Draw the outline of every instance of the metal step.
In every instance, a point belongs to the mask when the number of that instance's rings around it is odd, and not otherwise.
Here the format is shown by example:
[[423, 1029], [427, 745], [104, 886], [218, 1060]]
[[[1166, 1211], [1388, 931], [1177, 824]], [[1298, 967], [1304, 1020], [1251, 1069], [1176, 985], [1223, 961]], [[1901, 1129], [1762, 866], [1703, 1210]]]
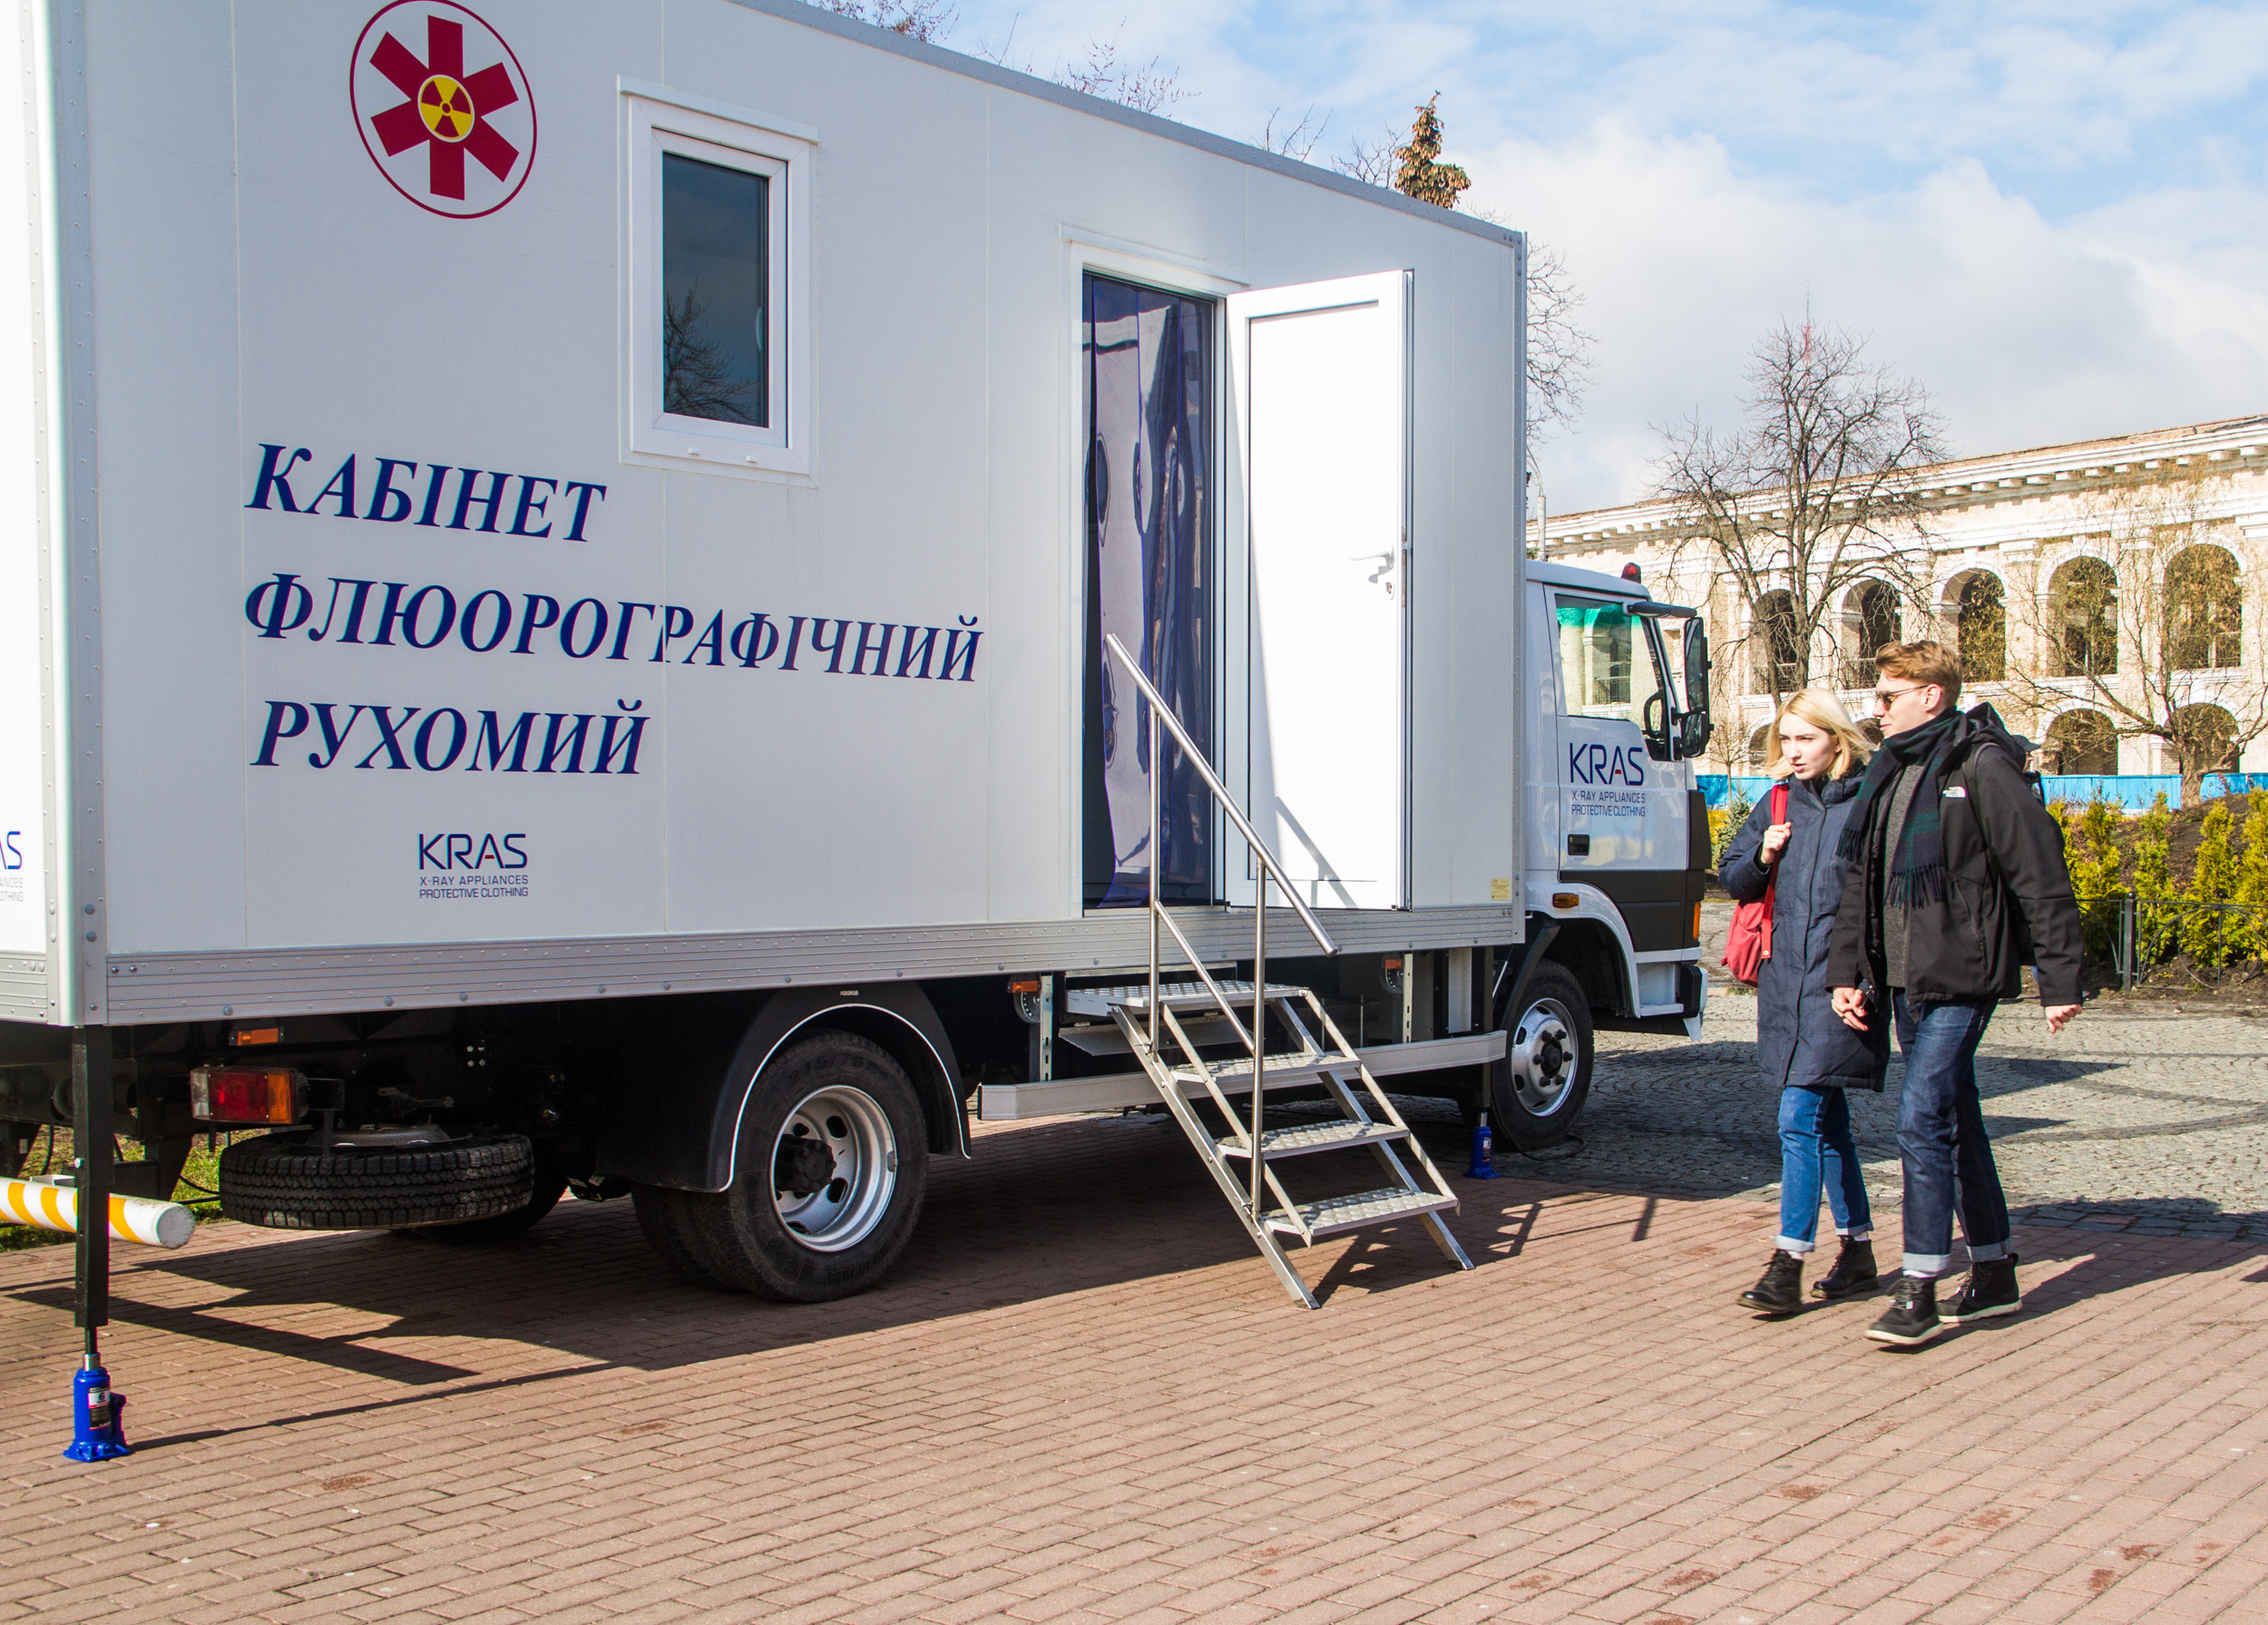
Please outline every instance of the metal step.
[[[1072, 988], [1066, 993], [1063, 1008], [1070, 1015], [1107, 1018], [1114, 1006], [1145, 1013], [1149, 1006], [1149, 984], [1145, 983], [1105, 987]], [[1176, 1011], [1197, 1009], [1215, 1012], [1218, 1008], [1210, 992], [1198, 981], [1160, 984], [1160, 1006]], [[1242, 1020], [1252, 1006], [1254, 990], [1250, 982], [1229, 980], [1216, 984]], [[1265, 991], [1267, 1000], [1303, 998], [1309, 990], [1295, 984], [1271, 984]]]
[[[1060, 1027], [1056, 1035], [1059, 1042], [1092, 1056], [1106, 1056], [1131, 1054], [1133, 1046], [1115, 1023]], [[1190, 1043], [1201, 1047], [1240, 1043], [1238, 1030], [1224, 1018], [1215, 1014], [1208, 1017], [1184, 1018], [1181, 1025]]]
[[[1351, 1079], [1359, 1069], [1354, 1056], [1311, 1051], [1268, 1055], [1266, 1063], [1266, 1082], [1270, 1089], [1315, 1079], [1328, 1070]], [[1251, 1089], [1254, 1071], [1249, 1056], [1224, 1060], [1176, 1064], [1169, 1069], [1169, 1075], [1182, 1084], [1201, 1086], [1207, 1076], [1225, 1093], [1243, 1092]]]
[[1453, 1210], [1460, 1205], [1456, 1197], [1389, 1188], [1295, 1204], [1297, 1220], [1279, 1208], [1267, 1213], [1265, 1223], [1271, 1231], [1295, 1236], [1305, 1235], [1315, 1238], [1406, 1219]]
[[[1062, 1079], [1043, 1082], [982, 1085], [979, 1094], [980, 1116], [984, 1121], [1018, 1121], [1086, 1111], [1118, 1111], [1158, 1103], [1158, 1088], [1147, 1072], [1126, 1072], [1094, 1077]], [[1507, 1035], [1499, 1028], [1480, 1033], [1402, 1044], [1374, 1045], [1356, 1052], [1373, 1075], [1382, 1078], [1496, 1061], [1504, 1056]], [[1272, 1068], [1267, 1080], [1268, 1091], [1310, 1084], [1313, 1079], [1280, 1078]]]
[[[1261, 1136], [1261, 1157], [1267, 1161], [1325, 1151], [1393, 1143], [1407, 1139], [1411, 1131], [1382, 1123], [1372, 1123], [1344, 1119], [1295, 1127], [1264, 1131]], [[1233, 1138], [1217, 1139], [1216, 1147], [1221, 1156], [1242, 1159], [1248, 1155], [1244, 1146]]]

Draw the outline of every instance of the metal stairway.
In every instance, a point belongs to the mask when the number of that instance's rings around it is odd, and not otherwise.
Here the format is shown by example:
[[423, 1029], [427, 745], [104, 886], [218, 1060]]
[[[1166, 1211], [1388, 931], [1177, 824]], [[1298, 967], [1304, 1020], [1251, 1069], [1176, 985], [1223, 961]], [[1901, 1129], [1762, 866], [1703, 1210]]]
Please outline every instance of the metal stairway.
[[[1267, 902], [1273, 882], [1325, 955], [1338, 951], [1312, 912], [1284, 879], [1279, 863], [1235, 805], [1168, 705], [1113, 633], [1105, 645], [1149, 705], [1150, 853], [1159, 852], [1159, 734], [1168, 730], [1253, 854], [1257, 871], [1252, 983], [1216, 981], [1151, 886], [1149, 975], [1146, 984], [1076, 993], [1107, 1011], [1285, 1288], [1310, 1309], [1319, 1306], [1283, 1248], [1285, 1237], [1310, 1245], [1326, 1237], [1416, 1218], [1446, 1257], [1461, 1270], [1472, 1266], [1442, 1219], [1459, 1206], [1445, 1180], [1310, 988], [1266, 981]], [[1294, 1200], [1276, 1173], [1277, 1164], [1325, 1151], [1369, 1150], [1388, 1181], [1380, 1188], [1305, 1201]], [[1318, 1086], [1338, 1116], [1271, 1130], [1266, 1126], [1265, 1101], [1269, 1089]], [[1224, 1061], [1204, 1059], [1180, 1017], [1191, 1012], [1226, 1019], [1243, 1054]], [[1171, 936], [1197, 981], [1167, 983], [1160, 979], [1161, 931]], [[1216, 1136], [1197, 1109], [1208, 1097], [1229, 1128]], [[1243, 1116], [1229, 1102], [1238, 1094], [1248, 1098]], [[1295, 1047], [1271, 1053], [1274, 1038]]]

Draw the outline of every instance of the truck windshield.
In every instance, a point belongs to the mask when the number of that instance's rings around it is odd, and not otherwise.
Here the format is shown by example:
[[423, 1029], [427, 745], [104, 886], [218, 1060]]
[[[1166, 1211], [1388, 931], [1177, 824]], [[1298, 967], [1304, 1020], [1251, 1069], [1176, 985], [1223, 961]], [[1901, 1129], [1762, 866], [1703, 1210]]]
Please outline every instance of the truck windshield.
[[[1665, 691], [1665, 680], [1651, 641], [1622, 605], [1614, 602], [1561, 594], [1555, 597], [1562, 712], [1571, 715], [1628, 721], [1643, 729], [1648, 725], [1647, 702]], [[1663, 721], [1663, 707], [1657, 706], [1651, 721], [1658, 729]]]

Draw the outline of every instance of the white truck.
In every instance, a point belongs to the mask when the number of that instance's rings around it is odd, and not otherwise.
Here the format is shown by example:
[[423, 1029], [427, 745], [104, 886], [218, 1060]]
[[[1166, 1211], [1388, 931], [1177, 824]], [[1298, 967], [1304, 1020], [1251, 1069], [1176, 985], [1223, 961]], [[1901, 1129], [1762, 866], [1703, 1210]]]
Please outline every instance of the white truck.
[[[1563, 1137], [1583, 1103], [1595, 1026], [1698, 1031], [1697, 907], [1708, 843], [1688, 764], [1709, 729], [1698, 623], [1630, 582], [1524, 561], [1521, 476], [1525, 240], [1515, 232], [783, 0], [16, 0], [1, 227], [20, 293], [0, 314], [0, 1163], [17, 1164], [43, 1126], [114, 1108], [148, 1155], [82, 1181], [165, 1195], [197, 1132], [251, 1125], [220, 1161], [223, 1209], [265, 1226], [421, 1228], [468, 1241], [516, 1235], [561, 1199], [630, 1196], [660, 1253], [690, 1277], [793, 1300], [844, 1295], [886, 1271], [916, 1222], [928, 1157], [969, 1154], [968, 1120], [1167, 1103], [1295, 1294], [1278, 1244], [1396, 1218], [1438, 1223], [1455, 1199], [1383, 1091], [1449, 1096], [1524, 1148]], [[1295, 1200], [1291, 1157], [1336, 1149], [1374, 1157], [1383, 1188]]]

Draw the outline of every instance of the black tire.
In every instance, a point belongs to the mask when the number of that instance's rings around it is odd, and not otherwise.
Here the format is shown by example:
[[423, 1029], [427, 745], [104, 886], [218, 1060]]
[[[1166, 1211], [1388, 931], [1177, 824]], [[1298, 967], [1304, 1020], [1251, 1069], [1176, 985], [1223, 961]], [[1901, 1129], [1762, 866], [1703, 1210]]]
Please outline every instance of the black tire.
[[479, 1135], [417, 1147], [318, 1150], [306, 1133], [268, 1134], [230, 1146], [219, 1161], [221, 1211], [230, 1219], [268, 1228], [307, 1229], [403, 1229], [487, 1219], [527, 1208], [533, 1192], [533, 1150], [527, 1137], [513, 1134]]
[[520, 1208], [491, 1217], [454, 1223], [421, 1227], [410, 1233], [455, 1244], [478, 1245], [511, 1239], [525, 1233], [548, 1215], [564, 1194], [567, 1178], [562, 1173], [538, 1170], [533, 1174], [530, 1199]]
[[640, 1185], [632, 1191], [633, 1209], [648, 1241], [673, 1272], [689, 1283], [717, 1290], [733, 1290], [733, 1287], [711, 1267], [699, 1244], [689, 1204], [696, 1194], [666, 1188]]
[[681, 1192], [681, 1209], [695, 1259], [719, 1279], [760, 1297], [792, 1302], [826, 1302], [865, 1290], [886, 1274], [911, 1238], [926, 1185], [926, 1127], [913, 1085], [894, 1058], [868, 1039], [832, 1031], [813, 1033], [775, 1058], [759, 1076], [743, 1111], [732, 1186], [717, 1195]]
[[1504, 1012], [1507, 1057], [1491, 1067], [1492, 1131], [1516, 1150], [1534, 1152], [1562, 1142], [1571, 1131], [1587, 1101], [1594, 1057], [1593, 1031], [1588, 997], [1569, 969], [1548, 961], [1536, 966], [1514, 1007]]

